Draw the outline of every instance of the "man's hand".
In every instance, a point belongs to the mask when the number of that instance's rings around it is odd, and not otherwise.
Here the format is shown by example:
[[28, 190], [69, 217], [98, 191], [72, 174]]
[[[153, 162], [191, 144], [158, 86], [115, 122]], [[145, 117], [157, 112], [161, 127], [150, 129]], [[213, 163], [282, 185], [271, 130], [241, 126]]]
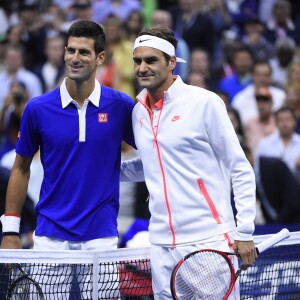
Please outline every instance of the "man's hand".
[[235, 240], [234, 242], [234, 246], [233, 247], [234, 251], [240, 254], [243, 264], [244, 268], [246, 269], [251, 266], [255, 261], [257, 257], [257, 253], [255, 245], [253, 241], [239, 241]]
[[22, 247], [22, 246], [21, 242], [20, 237], [11, 235], [13, 236], [4, 236], [1, 243], [1, 249], [21, 249]]

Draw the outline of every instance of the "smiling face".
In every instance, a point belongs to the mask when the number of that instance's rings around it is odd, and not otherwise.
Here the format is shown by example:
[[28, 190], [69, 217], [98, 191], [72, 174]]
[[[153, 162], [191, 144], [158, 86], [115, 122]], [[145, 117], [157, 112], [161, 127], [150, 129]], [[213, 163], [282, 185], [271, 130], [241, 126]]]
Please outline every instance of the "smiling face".
[[65, 61], [67, 74], [69, 78], [75, 81], [80, 82], [88, 81], [90, 79], [94, 81], [97, 68], [97, 66], [101, 65], [104, 61], [105, 55], [104, 51], [96, 55], [95, 50], [95, 43], [94, 39], [90, 38], [82, 37], [73, 37], [69, 37], [67, 45], [65, 49], [65, 54], [64, 59]]
[[134, 62], [134, 67], [137, 78], [139, 83], [141, 87], [146, 88], [151, 92], [158, 93], [162, 95], [163, 91], [166, 91], [173, 82], [172, 72], [176, 65], [176, 57], [171, 57], [170, 61], [166, 61], [166, 59], [162, 51], [149, 47], [139, 47], [134, 50], [133, 58]]

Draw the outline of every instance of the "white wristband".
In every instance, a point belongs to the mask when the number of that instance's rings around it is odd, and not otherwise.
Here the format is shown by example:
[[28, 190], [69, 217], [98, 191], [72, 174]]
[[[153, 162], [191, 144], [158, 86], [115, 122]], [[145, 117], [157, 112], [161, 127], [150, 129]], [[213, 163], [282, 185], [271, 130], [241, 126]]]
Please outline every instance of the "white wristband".
[[2, 232], [4, 233], [8, 232], [12, 232], [19, 233], [20, 229], [20, 224], [21, 218], [17, 216], [9, 215], [4, 215], [6, 214], [2, 215], [0, 219], [2, 224]]

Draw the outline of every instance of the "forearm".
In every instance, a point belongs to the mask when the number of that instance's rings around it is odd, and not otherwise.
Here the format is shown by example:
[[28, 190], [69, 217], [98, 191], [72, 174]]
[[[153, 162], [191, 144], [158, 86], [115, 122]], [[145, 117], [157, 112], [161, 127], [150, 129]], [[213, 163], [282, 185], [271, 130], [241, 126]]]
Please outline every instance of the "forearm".
[[143, 166], [140, 158], [137, 158], [129, 160], [123, 161], [122, 160], [121, 167], [120, 180], [123, 182], [141, 182], [145, 180], [144, 175]]
[[24, 173], [18, 168], [13, 168], [11, 172], [11, 173], [8, 185], [6, 197], [6, 204], [5, 213], [20, 215], [21, 215], [22, 208], [26, 197], [28, 184], [30, 173], [31, 172]]
[[6, 204], [5, 213], [12, 214], [21, 215], [22, 208], [27, 194], [27, 191], [30, 174], [30, 165], [33, 158], [26, 157], [22, 157], [16, 154], [16, 159], [13, 166], [9, 180], [6, 197]]
[[[6, 205], [5, 214], [1, 217], [3, 237], [1, 244], [1, 249], [20, 249], [22, 246], [21, 241], [19, 235], [21, 215], [22, 208], [24, 203], [27, 192], [27, 188], [30, 174], [30, 167], [24, 167], [24, 160], [17, 157], [15, 163], [11, 172], [7, 190], [6, 201]], [[18, 164], [18, 162], [23, 162], [23, 164]]]

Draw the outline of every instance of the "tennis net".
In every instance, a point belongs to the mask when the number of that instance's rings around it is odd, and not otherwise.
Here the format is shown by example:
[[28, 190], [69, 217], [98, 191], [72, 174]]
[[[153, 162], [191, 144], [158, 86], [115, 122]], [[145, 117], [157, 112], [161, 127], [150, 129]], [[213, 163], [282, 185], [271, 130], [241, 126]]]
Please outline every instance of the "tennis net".
[[[0, 250], [0, 299], [72, 299], [76, 300], [83, 299], [116, 299], [129, 300], [138, 299], [142, 300], [153, 299], [151, 283], [150, 255], [149, 248], [131, 248], [112, 251], [97, 252], [83, 251], [46, 251], [24, 250]], [[241, 294], [241, 299], [300, 299], [300, 232], [291, 232], [291, 237], [265, 252], [261, 253], [254, 266], [243, 272], [240, 278]], [[255, 242], [259, 243], [270, 235], [255, 236]]]

